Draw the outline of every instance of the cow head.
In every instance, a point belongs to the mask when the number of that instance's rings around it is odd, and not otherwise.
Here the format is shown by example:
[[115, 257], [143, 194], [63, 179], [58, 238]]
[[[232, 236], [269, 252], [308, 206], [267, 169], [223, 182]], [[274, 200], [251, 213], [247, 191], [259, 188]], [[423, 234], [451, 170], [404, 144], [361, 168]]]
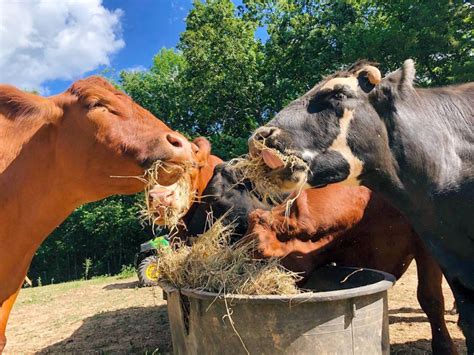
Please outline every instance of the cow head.
[[195, 164], [193, 168], [188, 169], [184, 175], [191, 187], [191, 196], [184, 198], [180, 194], [177, 183], [167, 186], [157, 185], [151, 189], [148, 198], [150, 199], [149, 204], [152, 208], [155, 214], [154, 223], [159, 225], [165, 223], [165, 209], [172, 209], [176, 211], [176, 215], [183, 216], [188, 212], [195, 198], [199, 200], [210, 179], [212, 178], [215, 166], [223, 162], [221, 159], [215, 156], [211, 155], [211, 146], [208, 140], [203, 137], [197, 137], [193, 142], [198, 149], [195, 156]]
[[333, 241], [335, 235], [325, 235], [318, 237], [312, 235], [313, 228], [310, 220], [306, 220], [308, 216], [299, 209], [306, 203], [307, 197], [304, 190], [292, 206], [288, 215], [286, 204], [280, 205], [270, 210], [265, 210], [257, 209], [250, 213], [248, 217], [248, 228], [245, 239], [256, 241], [256, 248], [255, 257], [260, 258], [264, 258], [273, 257], [282, 258], [281, 262], [284, 267], [300, 274], [303, 278], [301, 282], [302, 284], [314, 269], [316, 263], [313, 254]]
[[298, 156], [308, 163], [310, 169], [307, 176], [294, 176], [294, 190], [300, 185], [302, 180], [306, 180], [310, 187], [318, 187], [337, 182], [359, 185], [364, 178], [375, 172], [393, 170], [393, 159], [390, 152], [387, 129], [383, 119], [393, 114], [393, 101], [411, 91], [414, 74], [414, 69], [412, 60], [407, 60], [402, 69], [382, 79], [379, 71], [372, 63], [358, 62], [346, 71], [339, 72], [326, 78], [304, 95], [291, 103], [281, 111], [266, 125], [256, 130], [249, 141], [250, 154], [262, 154], [261, 143], [284, 153]]
[[184, 166], [193, 163], [196, 148], [182, 135], [173, 131], [149, 112], [133, 102], [131, 98], [116, 89], [104, 79], [96, 77], [89, 78], [75, 82], [65, 93], [51, 98], [62, 110], [63, 114], [58, 123], [56, 150], [57, 158], [63, 172], [67, 174], [70, 181], [74, 181], [83, 194], [86, 190], [89, 194], [84, 200], [95, 200], [114, 194], [136, 193], [144, 188], [143, 182], [132, 177], [141, 175], [157, 160], [166, 162], [159, 175], [160, 183], [165, 185], [172, 184], [183, 172]]
[[286, 203], [276, 206], [270, 210], [257, 209], [250, 213], [248, 217], [249, 226], [246, 234], [250, 237], [255, 238], [258, 242], [258, 249], [264, 257], [284, 257], [291, 253], [296, 252], [306, 254], [316, 249], [320, 244], [324, 243], [319, 235], [316, 235], [318, 228], [311, 214], [308, 210], [308, 196], [307, 191], [301, 192], [289, 209]]

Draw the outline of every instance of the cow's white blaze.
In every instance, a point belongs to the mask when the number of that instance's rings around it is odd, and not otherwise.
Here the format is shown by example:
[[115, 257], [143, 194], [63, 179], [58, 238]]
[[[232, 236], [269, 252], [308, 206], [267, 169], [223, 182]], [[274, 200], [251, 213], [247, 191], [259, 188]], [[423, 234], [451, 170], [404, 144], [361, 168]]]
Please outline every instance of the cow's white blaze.
[[336, 151], [341, 154], [348, 163], [350, 167], [350, 172], [348, 176], [342, 183], [348, 185], [355, 186], [359, 186], [360, 182], [358, 178], [362, 172], [363, 168], [363, 163], [360, 159], [355, 156], [348, 145], [347, 141], [347, 137], [350, 124], [354, 116], [352, 110], [345, 109], [343, 116], [340, 121], [340, 132], [329, 148], [331, 150]]
[[317, 152], [306, 150], [304, 150], [302, 154], [302, 156], [303, 160], [310, 161], [316, 157], [316, 156], [320, 154]]
[[325, 89], [333, 90], [336, 85], [340, 85], [342, 86], [346, 85], [350, 87], [356, 93], [359, 86], [357, 78], [353, 76], [349, 76], [351, 77], [337, 77], [332, 79], [328, 81], [322, 86], [320, 90], [327, 90]]

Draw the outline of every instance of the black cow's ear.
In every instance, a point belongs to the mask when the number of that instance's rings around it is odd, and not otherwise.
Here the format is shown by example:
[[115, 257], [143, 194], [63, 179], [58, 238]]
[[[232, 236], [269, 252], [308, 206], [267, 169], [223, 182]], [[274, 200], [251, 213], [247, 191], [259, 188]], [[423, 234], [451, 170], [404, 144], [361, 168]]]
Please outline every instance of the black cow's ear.
[[393, 93], [397, 93], [397, 95], [410, 95], [412, 92], [416, 73], [414, 61], [410, 59], [407, 59], [401, 68], [385, 76], [383, 80], [384, 92], [390, 91]]
[[399, 80], [398, 86], [398, 90], [403, 93], [407, 91], [411, 91], [413, 89], [413, 85], [415, 78], [416, 74], [415, 65], [414, 61], [412, 59], [408, 59], [406, 60], [405, 60], [401, 69], [400, 82]]
[[356, 72], [357, 77], [360, 88], [366, 93], [368, 93], [374, 89], [376, 85], [380, 83], [381, 79], [381, 74], [378, 68], [374, 66], [370, 65], [366, 65], [360, 69]]

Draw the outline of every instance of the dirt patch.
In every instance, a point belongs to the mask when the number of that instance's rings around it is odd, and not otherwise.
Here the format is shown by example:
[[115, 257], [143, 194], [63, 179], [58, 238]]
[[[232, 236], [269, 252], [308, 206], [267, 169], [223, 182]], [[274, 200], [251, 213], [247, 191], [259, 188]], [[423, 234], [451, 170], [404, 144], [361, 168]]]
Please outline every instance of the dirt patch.
[[[8, 343], [4, 354], [15, 354], [75, 352], [140, 353], [167, 353], [171, 351], [171, 339], [168, 327], [168, 319], [165, 302], [160, 288], [137, 288], [134, 278], [122, 280], [111, 278], [103, 278], [96, 280], [68, 283], [23, 290], [13, 311], [7, 333]], [[430, 354], [431, 329], [428, 322], [416, 299], [416, 268], [414, 262], [403, 277], [389, 293], [391, 354]], [[466, 353], [463, 336], [456, 324], [457, 315], [446, 315], [449, 330], [461, 354]], [[444, 291], [447, 308], [451, 308], [454, 300], [448, 286], [444, 283]]]
[[[398, 280], [394, 288], [389, 291], [389, 314], [390, 330], [391, 354], [431, 354], [431, 329], [425, 314], [421, 309], [416, 297], [417, 277], [416, 264], [413, 262], [407, 271], [400, 280]], [[457, 347], [460, 354], [465, 354], [466, 350], [464, 338], [457, 324], [458, 315], [445, 314], [448, 329]], [[443, 292], [445, 299], [445, 307], [449, 310], [452, 308], [454, 300], [450, 289], [445, 280], [443, 280]]]
[[22, 290], [18, 302], [13, 310], [7, 332], [8, 342], [5, 354], [32, 353], [46, 353], [103, 351], [108, 353], [127, 352], [143, 353], [148, 352], [166, 353], [171, 351], [171, 340], [168, 328], [166, 304], [162, 297], [162, 291], [158, 288], [138, 288], [135, 278], [120, 280], [113, 278], [104, 278], [96, 280], [75, 282]]

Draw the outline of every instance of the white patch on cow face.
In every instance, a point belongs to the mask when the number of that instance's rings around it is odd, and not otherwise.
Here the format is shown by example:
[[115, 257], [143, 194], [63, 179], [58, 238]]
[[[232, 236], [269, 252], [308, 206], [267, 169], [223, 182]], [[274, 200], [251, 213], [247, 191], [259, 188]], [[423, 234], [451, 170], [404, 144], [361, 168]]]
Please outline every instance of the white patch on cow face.
[[329, 148], [329, 150], [338, 151], [336, 152], [340, 153], [349, 164], [350, 168], [350, 172], [348, 176], [342, 183], [346, 185], [355, 186], [359, 186], [360, 182], [358, 178], [362, 172], [363, 168], [363, 162], [355, 156], [348, 145], [347, 140], [348, 130], [351, 122], [353, 118], [353, 111], [345, 109], [343, 116], [340, 120], [340, 132]]
[[310, 161], [316, 157], [316, 156], [320, 154], [317, 152], [306, 150], [304, 150], [301, 155], [304, 161]]
[[349, 77], [337, 77], [328, 81], [322, 86], [320, 90], [333, 90], [336, 85], [340, 85], [342, 86], [346, 85], [350, 87], [356, 93], [359, 86], [358, 81], [355, 77], [351, 76]]

